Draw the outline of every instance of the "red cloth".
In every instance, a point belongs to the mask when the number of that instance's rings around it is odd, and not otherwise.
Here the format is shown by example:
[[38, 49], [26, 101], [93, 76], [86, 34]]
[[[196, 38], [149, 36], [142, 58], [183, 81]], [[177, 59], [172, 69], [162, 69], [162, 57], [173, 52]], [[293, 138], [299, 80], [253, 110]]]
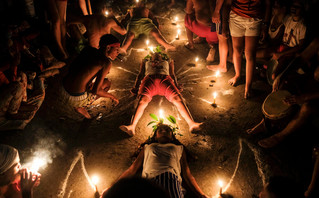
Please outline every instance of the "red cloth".
[[3, 72], [0, 72], [0, 86], [7, 84], [11, 83], [9, 81]]
[[232, 7], [233, 8], [231, 8], [233, 12], [240, 16], [250, 18], [262, 18], [261, 7], [261, 0], [233, 0]]
[[285, 51], [290, 48], [291, 47], [289, 47], [285, 45], [281, 44], [277, 49], [276, 51], [277, 53]]
[[139, 95], [144, 95], [152, 99], [153, 96], [158, 95], [164, 96], [166, 97], [168, 101], [170, 101], [176, 96], [180, 94], [180, 93], [178, 89], [175, 85], [173, 79], [168, 75], [147, 75], [142, 81], [139, 91]]
[[207, 43], [210, 44], [216, 44], [218, 43], [218, 39], [217, 34], [216, 32], [211, 32], [211, 27], [209, 26], [204, 25], [196, 21], [196, 19], [193, 21], [191, 20], [190, 15], [186, 15], [185, 18], [185, 27], [187, 28], [195, 34], [199, 36], [200, 37], [206, 38]]

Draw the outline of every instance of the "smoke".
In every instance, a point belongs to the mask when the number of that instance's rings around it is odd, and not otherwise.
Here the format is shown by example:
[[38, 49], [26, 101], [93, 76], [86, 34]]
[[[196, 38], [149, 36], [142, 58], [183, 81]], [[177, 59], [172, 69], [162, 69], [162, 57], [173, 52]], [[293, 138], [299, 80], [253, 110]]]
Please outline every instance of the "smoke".
[[54, 134], [51, 130], [37, 129], [39, 130], [36, 130], [35, 138], [36, 142], [32, 147], [31, 151], [31, 156], [25, 159], [26, 163], [22, 166], [36, 172], [40, 169], [45, 169], [48, 165], [52, 163], [53, 159], [64, 154], [63, 150], [65, 146], [65, 144], [61, 139], [61, 138], [58, 134]]

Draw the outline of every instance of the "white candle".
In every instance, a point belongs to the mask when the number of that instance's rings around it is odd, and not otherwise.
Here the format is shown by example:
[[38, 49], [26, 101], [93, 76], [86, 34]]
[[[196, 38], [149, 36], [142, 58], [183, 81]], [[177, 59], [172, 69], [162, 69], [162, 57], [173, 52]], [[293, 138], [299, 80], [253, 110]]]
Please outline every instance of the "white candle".
[[220, 187], [219, 193], [221, 196], [222, 192], [223, 182], [224, 181], [220, 180], [218, 182], [219, 187]]
[[213, 104], [217, 104], [216, 103], [217, 92], [214, 92], [213, 95]]

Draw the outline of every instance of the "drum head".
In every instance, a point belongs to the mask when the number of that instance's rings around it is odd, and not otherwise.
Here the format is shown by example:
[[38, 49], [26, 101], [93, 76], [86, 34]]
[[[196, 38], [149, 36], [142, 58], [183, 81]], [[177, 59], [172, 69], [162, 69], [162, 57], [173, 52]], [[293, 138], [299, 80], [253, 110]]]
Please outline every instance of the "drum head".
[[292, 111], [292, 106], [286, 104], [282, 101], [288, 96], [292, 96], [291, 95], [288, 91], [284, 90], [279, 90], [279, 91], [269, 94], [265, 100], [262, 106], [262, 110], [265, 117], [273, 120], [277, 120], [285, 117], [289, 115]]

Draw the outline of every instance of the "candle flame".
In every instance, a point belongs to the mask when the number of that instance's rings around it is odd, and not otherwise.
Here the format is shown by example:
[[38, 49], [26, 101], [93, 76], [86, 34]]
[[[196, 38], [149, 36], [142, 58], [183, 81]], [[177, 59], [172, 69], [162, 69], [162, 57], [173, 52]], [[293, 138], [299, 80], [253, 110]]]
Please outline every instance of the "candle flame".
[[217, 92], [214, 92], [213, 95], [213, 96], [215, 100], [217, 96]]
[[109, 12], [107, 11], [105, 11], [105, 15], [108, 16]]
[[175, 21], [178, 21], [178, 16], [176, 16], [175, 19]]
[[162, 119], [164, 119], [164, 112], [161, 108], [159, 111], [159, 117]]
[[148, 47], [151, 52], [154, 53], [154, 48], [155, 47], [152, 46]]
[[219, 78], [220, 73], [220, 72], [221, 71], [217, 70], [215, 75], [217, 79], [218, 76]]
[[195, 59], [195, 62], [198, 62], [199, 58], [197, 56]]
[[33, 172], [38, 172], [38, 171], [41, 166], [45, 165], [45, 161], [39, 158], [35, 158], [32, 163], [30, 170]]
[[177, 31], [177, 34], [180, 34], [181, 32], [181, 30], [179, 28]]
[[94, 175], [95, 176], [92, 176], [91, 180], [93, 184], [94, 185], [98, 185], [96, 184], [100, 181], [99, 180], [98, 176]]
[[222, 180], [218, 180], [218, 184], [221, 189], [223, 186], [223, 181]]
[[149, 40], [147, 38], [146, 43], [147, 47], [149, 44]]
[[139, 0], [136, 0], [136, 3], [139, 3]]

